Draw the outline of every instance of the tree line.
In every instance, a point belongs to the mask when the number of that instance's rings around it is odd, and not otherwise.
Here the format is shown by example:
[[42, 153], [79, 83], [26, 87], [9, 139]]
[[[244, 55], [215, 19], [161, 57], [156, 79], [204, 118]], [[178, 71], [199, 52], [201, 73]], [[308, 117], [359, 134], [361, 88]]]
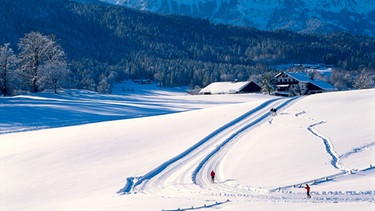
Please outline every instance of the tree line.
[[243, 80], [257, 79], [260, 83], [264, 74], [275, 72], [277, 64], [306, 63], [321, 63], [335, 66], [336, 70], [328, 80], [342, 89], [354, 88], [356, 78], [367, 73], [367, 78], [374, 79], [375, 59], [375, 37], [354, 36], [340, 31], [329, 35], [301, 34], [281, 30], [272, 32], [221, 24], [213, 24], [206, 20], [197, 19], [172, 15], [166, 16], [132, 10], [127, 8], [99, 3], [83, 4], [72, 1], [56, 0], [5, 0], [0, 9], [0, 42], [9, 48], [16, 46], [15, 53], [20, 57], [22, 49], [18, 44], [29, 32], [36, 32], [59, 43], [60, 49], [65, 55], [68, 72], [67, 82], [42, 84], [35, 83], [35, 87], [21, 83], [20, 79], [15, 89], [22, 90], [37, 91], [55, 84], [98, 91], [104, 93], [109, 93], [113, 83], [123, 80], [145, 78], [156, 81], [162, 86], [178, 86], [203, 87], [214, 81]]

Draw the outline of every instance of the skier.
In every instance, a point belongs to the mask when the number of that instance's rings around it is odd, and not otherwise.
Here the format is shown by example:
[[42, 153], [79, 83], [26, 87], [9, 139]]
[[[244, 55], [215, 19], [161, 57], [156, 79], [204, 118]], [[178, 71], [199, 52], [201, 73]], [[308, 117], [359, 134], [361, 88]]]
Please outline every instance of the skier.
[[215, 174], [216, 173], [212, 170], [210, 174], [212, 182], [214, 182]]
[[270, 113], [272, 116], [276, 116], [277, 114], [277, 109], [276, 108], [272, 108], [270, 109]]
[[310, 191], [310, 187], [307, 183], [305, 188], [307, 192], [307, 198], [311, 198]]

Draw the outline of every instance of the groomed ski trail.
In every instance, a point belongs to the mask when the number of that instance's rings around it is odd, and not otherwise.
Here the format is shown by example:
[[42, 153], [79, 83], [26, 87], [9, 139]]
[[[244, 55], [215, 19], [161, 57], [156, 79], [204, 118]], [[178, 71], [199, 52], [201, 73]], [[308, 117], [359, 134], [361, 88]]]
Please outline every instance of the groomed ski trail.
[[277, 98], [265, 102], [228, 123], [219, 128], [191, 147], [179, 155], [165, 162], [158, 167], [152, 170], [143, 176], [138, 178], [131, 177], [127, 179], [127, 184], [125, 187], [118, 191], [118, 193], [122, 194], [142, 192], [163, 195], [167, 192], [169, 192], [164, 190], [170, 188], [179, 191], [186, 190], [187, 192], [191, 192], [193, 187], [194, 191], [202, 191], [202, 185], [197, 180], [197, 175], [202, 171], [202, 167], [209, 159], [211, 157], [221, 150], [225, 145], [234, 140], [235, 137], [251, 127], [263, 121], [270, 116], [269, 110], [273, 107], [278, 109], [280, 109], [298, 98]]
[[[279, 111], [299, 98], [279, 98], [277, 99], [269, 100], [219, 128], [194, 145], [175, 157], [163, 163], [159, 166], [141, 177], [129, 177], [124, 188], [118, 191], [119, 194], [144, 193], [158, 195], [162, 197], [188, 198], [191, 197], [195, 198], [198, 196], [202, 198], [217, 200], [243, 200], [263, 202], [268, 201], [279, 202], [283, 201], [298, 202], [306, 202], [306, 197], [305, 192], [297, 189], [302, 187], [293, 187], [294, 185], [270, 190], [244, 186], [235, 183], [231, 181], [222, 181], [218, 174], [218, 179], [213, 185], [207, 174], [213, 169], [218, 169], [222, 158], [236, 141], [251, 128], [271, 118], [270, 108], [275, 108]], [[362, 193], [352, 192], [323, 192], [321, 193], [312, 191], [313, 197], [310, 201], [318, 203], [326, 202], [330, 203], [354, 201], [363, 201], [375, 203], [375, 191], [367, 191]], [[337, 165], [338, 155], [332, 154], [333, 166]], [[305, 183], [320, 182], [327, 178], [323, 177]], [[331, 177], [339, 177], [346, 173], [342, 172]], [[329, 147], [328, 142], [325, 146]]]

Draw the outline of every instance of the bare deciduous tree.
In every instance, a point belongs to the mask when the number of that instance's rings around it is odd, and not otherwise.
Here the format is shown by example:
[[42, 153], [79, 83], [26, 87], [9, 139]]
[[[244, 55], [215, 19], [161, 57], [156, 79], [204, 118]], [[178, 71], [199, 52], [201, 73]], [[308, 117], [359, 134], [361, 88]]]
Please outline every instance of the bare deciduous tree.
[[65, 54], [61, 47], [57, 44], [52, 36], [45, 36], [38, 32], [32, 32], [21, 38], [18, 44], [20, 50], [19, 59], [20, 68], [18, 70], [19, 75], [25, 83], [26, 87], [30, 89], [33, 92], [38, 92], [40, 88], [44, 88], [49, 87], [54, 89], [55, 91], [59, 84], [59, 81], [63, 79], [68, 73], [66, 58]]

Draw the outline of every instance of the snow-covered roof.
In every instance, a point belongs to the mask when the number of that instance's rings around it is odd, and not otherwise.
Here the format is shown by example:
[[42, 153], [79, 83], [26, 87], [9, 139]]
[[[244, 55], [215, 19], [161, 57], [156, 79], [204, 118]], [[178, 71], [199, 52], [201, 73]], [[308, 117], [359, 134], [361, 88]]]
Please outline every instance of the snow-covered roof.
[[315, 79], [310, 82], [310, 83], [314, 84], [314, 85], [323, 89], [327, 91], [333, 91], [337, 89], [332, 85], [323, 81], [318, 79]]
[[207, 93], [214, 94], [231, 94], [240, 92], [240, 91], [250, 83], [250, 81], [245, 81], [241, 82], [215, 82], [210, 84], [204, 88], [199, 92], [199, 94], [203, 94]]
[[297, 72], [286, 72], [284, 73], [295, 79], [301, 82], [310, 82], [313, 80], [306, 74], [301, 72], [295, 73]]
[[332, 91], [336, 88], [332, 85], [319, 79], [313, 79], [308, 75], [306, 73], [300, 72], [283, 72], [275, 76], [277, 77], [284, 73], [288, 75], [296, 80], [300, 82], [309, 83], [328, 91]]

